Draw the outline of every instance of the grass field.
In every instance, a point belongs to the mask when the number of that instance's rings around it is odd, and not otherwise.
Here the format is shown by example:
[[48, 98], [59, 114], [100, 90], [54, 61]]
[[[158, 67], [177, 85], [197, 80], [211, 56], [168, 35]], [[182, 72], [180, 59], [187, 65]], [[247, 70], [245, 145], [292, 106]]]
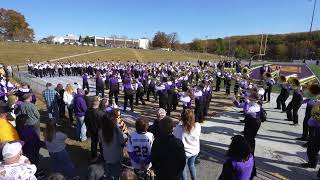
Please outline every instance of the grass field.
[[308, 66], [312, 71], [319, 80], [320, 78], [320, 66], [318, 65], [309, 64]]
[[[95, 51], [104, 50], [107, 48], [97, 47], [80, 46], [60, 45], [38, 44], [26, 43], [0, 42], [0, 63], [9, 64], [24, 64], [30, 59], [34, 62], [40, 61], [44, 61], [52, 59], [74, 55], [84, 53]], [[200, 59], [205, 60], [210, 60], [221, 59], [220, 57], [212, 54], [202, 53], [193, 53], [175, 52], [171, 52], [155, 50], [140, 50], [134, 49], [117, 48], [99, 52], [66, 59], [63, 60], [66, 61], [70, 60], [77, 61], [87, 61], [106, 60], [137, 61], [135, 60], [147, 62], [152, 61], [165, 61], [196, 60]]]

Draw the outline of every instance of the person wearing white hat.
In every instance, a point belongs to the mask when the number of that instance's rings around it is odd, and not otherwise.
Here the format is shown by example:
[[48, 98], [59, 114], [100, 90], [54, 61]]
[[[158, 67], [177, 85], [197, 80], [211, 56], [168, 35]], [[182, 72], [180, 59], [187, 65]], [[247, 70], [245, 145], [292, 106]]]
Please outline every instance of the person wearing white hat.
[[3, 161], [1, 162], [0, 163], [0, 179], [23, 179], [36, 180], [35, 174], [37, 170], [36, 166], [31, 164], [29, 160], [24, 156], [22, 156], [22, 146], [21, 142], [17, 141], [13, 141], [11, 142], [7, 142], [4, 146], [2, 150]]

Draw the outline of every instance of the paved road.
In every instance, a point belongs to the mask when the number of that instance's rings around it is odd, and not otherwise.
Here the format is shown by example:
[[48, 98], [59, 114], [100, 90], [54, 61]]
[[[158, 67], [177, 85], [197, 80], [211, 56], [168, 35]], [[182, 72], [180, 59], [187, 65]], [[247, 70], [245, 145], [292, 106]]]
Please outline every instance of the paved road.
[[[264, 123], [261, 128], [257, 140], [256, 155], [258, 171], [258, 179], [277, 179], [277, 177], [286, 177], [290, 179], [295, 179], [295, 177], [302, 177], [312, 178], [315, 174], [313, 170], [305, 170], [297, 167], [299, 163], [302, 163], [305, 156], [305, 149], [300, 146], [301, 142], [294, 141], [293, 138], [298, 137], [302, 127], [298, 127], [290, 126], [288, 122], [283, 121], [285, 115], [272, 110], [274, 103], [264, 105], [268, 112], [268, 117], [269, 121]], [[234, 135], [239, 134], [243, 129], [243, 124], [238, 121], [243, 118], [238, 112], [240, 109], [233, 108], [229, 108], [225, 112], [225, 106], [231, 106], [231, 102], [227, 103], [224, 102], [229, 101], [222, 93], [215, 93], [210, 109], [211, 112], [220, 113], [209, 118], [202, 126], [201, 144], [202, 148], [197, 166], [199, 179], [207, 180], [216, 179], [220, 174], [225, 153], [230, 143], [230, 138]], [[54, 84], [60, 83], [64, 85], [68, 83], [81, 82], [80, 77], [42, 78], [35, 78], [26, 74], [21, 74], [21, 79], [25, 82], [29, 83], [35, 89], [39, 92], [44, 89], [46, 82], [50, 82]], [[88, 163], [89, 151], [87, 146], [73, 141], [69, 147], [71, 151], [77, 152], [72, 159], [76, 164], [79, 172], [85, 173]], [[133, 127], [134, 117], [139, 114], [153, 118], [155, 114], [156, 102], [150, 103], [148, 101], [147, 106], [137, 108], [137, 114], [128, 114], [125, 118], [128, 123]], [[94, 82], [90, 80], [91, 93], [94, 93]], [[180, 109], [173, 115], [176, 120], [178, 118]], [[67, 133], [75, 134], [73, 129]], [[299, 115], [302, 115], [304, 110], [302, 109]], [[43, 153], [45, 157], [45, 149]], [[79, 148], [80, 145], [83, 149]]]

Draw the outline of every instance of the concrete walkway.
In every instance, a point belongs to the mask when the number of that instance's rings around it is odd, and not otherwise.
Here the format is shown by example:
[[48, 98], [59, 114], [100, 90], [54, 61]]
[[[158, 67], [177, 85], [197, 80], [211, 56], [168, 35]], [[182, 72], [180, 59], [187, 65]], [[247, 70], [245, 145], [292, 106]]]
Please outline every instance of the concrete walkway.
[[[255, 151], [257, 167], [266, 171], [280, 178], [289, 179], [315, 179], [318, 169], [304, 169], [300, 167], [300, 164], [307, 161], [306, 148], [300, 146], [305, 143], [294, 139], [302, 135], [302, 123], [305, 111], [305, 104], [299, 111], [299, 126], [291, 126], [292, 122], [285, 121], [286, 117], [286, 113], [282, 113], [278, 110], [275, 110], [276, 105], [275, 101], [278, 94], [272, 94], [272, 98], [273, 102], [264, 104], [264, 107], [268, 114], [267, 122], [262, 123], [256, 139], [256, 149]], [[201, 137], [202, 143], [212, 147], [215, 151], [223, 153], [226, 151], [231, 141], [231, 137], [243, 131], [244, 124], [240, 122], [244, 117], [238, 112], [242, 109], [235, 108], [231, 108], [226, 112], [221, 113], [206, 122], [202, 126], [202, 135]], [[291, 100], [289, 99], [287, 103]]]

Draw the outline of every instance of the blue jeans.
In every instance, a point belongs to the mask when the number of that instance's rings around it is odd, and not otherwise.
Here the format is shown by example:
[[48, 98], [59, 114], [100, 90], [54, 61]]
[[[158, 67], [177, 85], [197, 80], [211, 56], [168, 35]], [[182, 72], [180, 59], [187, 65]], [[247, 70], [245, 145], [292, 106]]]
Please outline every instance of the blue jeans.
[[54, 153], [49, 153], [50, 156], [51, 168], [53, 172], [57, 172], [61, 173], [69, 178], [71, 178], [75, 177], [75, 169], [73, 164], [66, 150], [65, 149], [61, 151]]
[[191, 179], [193, 180], [196, 180], [196, 172], [195, 163], [196, 157], [199, 155], [194, 155], [196, 156], [188, 157], [186, 159], [186, 163], [185, 167], [183, 171], [183, 174], [182, 179], [184, 180], [188, 180], [188, 173], [187, 171], [188, 167], [191, 175]]
[[85, 141], [87, 138], [86, 134], [87, 130], [86, 126], [84, 122], [85, 116], [80, 116], [82, 117], [76, 117], [77, 122], [76, 127], [77, 125], [76, 131], [77, 129], [77, 136], [81, 141]]
[[49, 118], [51, 115], [52, 117], [53, 118], [54, 118], [56, 122], [58, 122], [60, 118], [59, 117], [59, 111], [58, 106], [57, 104], [53, 104], [55, 105], [47, 106], [47, 110]]
[[105, 175], [105, 179], [108, 180], [118, 180], [120, 176], [120, 162], [112, 164], [110, 163], [105, 163], [104, 165]]

